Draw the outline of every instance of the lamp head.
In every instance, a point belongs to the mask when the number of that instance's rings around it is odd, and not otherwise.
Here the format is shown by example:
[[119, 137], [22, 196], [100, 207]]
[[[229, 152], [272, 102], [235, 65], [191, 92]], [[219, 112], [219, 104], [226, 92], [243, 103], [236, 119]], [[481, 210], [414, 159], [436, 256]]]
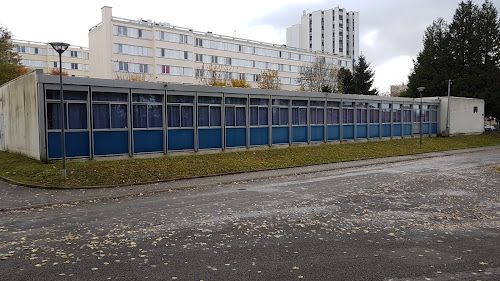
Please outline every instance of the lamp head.
[[57, 53], [61, 54], [65, 52], [69, 46], [69, 44], [61, 42], [52, 42], [50, 43], [49, 43], [52, 47]]
[[425, 87], [419, 87], [416, 89], [420, 92], [423, 92], [425, 89]]

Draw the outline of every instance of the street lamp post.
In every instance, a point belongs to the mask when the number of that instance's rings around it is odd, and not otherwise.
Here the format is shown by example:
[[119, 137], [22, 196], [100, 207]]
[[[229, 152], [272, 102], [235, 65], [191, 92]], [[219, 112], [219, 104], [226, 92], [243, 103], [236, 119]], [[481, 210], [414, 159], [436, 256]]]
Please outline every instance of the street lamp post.
[[62, 54], [66, 51], [70, 44], [59, 42], [53, 42], [49, 43], [52, 47], [59, 55], [59, 66], [60, 74], [59, 72], [60, 80], [60, 99], [61, 121], [61, 143], [62, 149], [61, 153], [62, 163], [62, 178], [66, 180], [66, 158], [65, 135], [65, 118], [64, 101], [63, 94], [62, 71]]
[[446, 136], [449, 137], [450, 135], [450, 98], [451, 88], [452, 80], [448, 80], [448, 96], [447, 111], [446, 128]]
[[420, 95], [420, 109], [419, 113], [420, 125], [420, 148], [422, 148], [423, 127], [422, 114], [423, 106], [422, 93], [425, 89], [425, 87], [418, 87], [417, 90], [419, 91]]

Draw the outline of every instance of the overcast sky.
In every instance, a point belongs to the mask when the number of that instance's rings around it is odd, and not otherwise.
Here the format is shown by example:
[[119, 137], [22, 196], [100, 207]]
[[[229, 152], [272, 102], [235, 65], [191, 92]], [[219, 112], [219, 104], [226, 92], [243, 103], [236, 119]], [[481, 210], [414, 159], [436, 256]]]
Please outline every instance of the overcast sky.
[[[417, 1], [401, 0], [270, 0], [237, 1], [231, 0], [220, 0], [146, 1], [113, 0], [103, 1], [97, 0], [77, 1], [39, 1], [25, 0], [20, 2], [14, 1], [3, 1], [0, 11], [0, 25], [10, 30], [16, 39], [42, 42], [61, 41], [80, 46], [88, 47], [88, 29], [101, 22], [101, 6], [113, 6], [113, 16], [129, 19], [150, 19], [156, 22], [168, 22], [173, 25], [192, 28], [199, 31], [212, 31], [213, 33], [279, 44], [286, 44], [286, 28], [299, 22], [303, 10], [310, 12], [321, 9], [325, 10], [336, 6], [360, 13], [360, 50], [375, 69], [375, 86], [382, 92], [389, 92], [389, 85], [405, 83], [413, 65], [412, 61], [421, 49], [424, 29], [440, 16], [450, 22], [460, 0], [421, 0]], [[500, 9], [500, 0], [491, 0], [496, 7]], [[475, 0], [474, 3], [483, 3], [485, 0]]]

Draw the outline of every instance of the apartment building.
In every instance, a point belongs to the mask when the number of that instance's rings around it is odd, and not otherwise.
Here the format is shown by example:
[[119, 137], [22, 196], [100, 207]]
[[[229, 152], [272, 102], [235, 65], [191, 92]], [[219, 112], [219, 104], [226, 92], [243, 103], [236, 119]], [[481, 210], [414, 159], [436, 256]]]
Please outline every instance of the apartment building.
[[258, 75], [267, 70], [277, 70], [282, 84], [282, 89], [289, 90], [296, 90], [299, 86], [297, 80], [300, 75], [300, 68], [315, 61], [317, 56], [333, 66], [352, 68], [352, 58], [345, 55], [336, 55], [319, 51], [312, 51], [284, 45], [267, 43], [215, 34], [209, 31], [202, 32], [187, 28], [174, 26], [168, 23], [160, 23], [149, 20], [133, 20], [120, 18], [112, 16], [112, 7], [102, 7], [102, 22], [93, 27], [89, 31], [90, 62], [91, 66], [90, 76], [96, 78], [135, 80], [142, 80], [154, 82], [171, 82], [189, 84], [199, 84], [203, 83], [196, 77], [202, 77], [208, 73], [202, 71], [204, 65], [218, 65], [230, 79], [244, 79], [254, 88], [258, 87]]
[[[14, 39], [12, 42], [15, 46], [13, 51], [17, 52], [21, 57], [21, 64], [32, 69], [42, 69], [44, 73], [48, 73], [53, 69], [59, 69], [59, 54], [47, 43], [19, 40]], [[62, 55], [62, 70], [67, 72], [69, 76], [84, 77], [90, 77], [90, 70], [89, 49], [84, 47], [74, 46], [70, 46]]]
[[337, 7], [337, 8], [325, 10], [319, 10], [308, 14], [304, 9], [301, 19], [301, 23], [292, 26], [287, 29], [287, 46], [305, 49], [313, 51], [328, 53], [334, 54], [355, 59], [359, 58], [359, 12], [348, 11], [345, 9]]

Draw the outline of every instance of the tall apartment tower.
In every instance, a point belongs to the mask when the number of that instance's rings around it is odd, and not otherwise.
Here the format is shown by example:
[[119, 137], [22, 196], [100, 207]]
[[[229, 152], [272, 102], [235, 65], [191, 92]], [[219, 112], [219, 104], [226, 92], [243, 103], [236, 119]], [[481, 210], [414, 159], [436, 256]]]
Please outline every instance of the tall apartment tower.
[[337, 8], [325, 10], [319, 10], [308, 14], [304, 9], [301, 19], [301, 23], [287, 28], [287, 46], [292, 47], [333, 54], [357, 59], [359, 55], [359, 12], [349, 12], [345, 9], [337, 7]]

